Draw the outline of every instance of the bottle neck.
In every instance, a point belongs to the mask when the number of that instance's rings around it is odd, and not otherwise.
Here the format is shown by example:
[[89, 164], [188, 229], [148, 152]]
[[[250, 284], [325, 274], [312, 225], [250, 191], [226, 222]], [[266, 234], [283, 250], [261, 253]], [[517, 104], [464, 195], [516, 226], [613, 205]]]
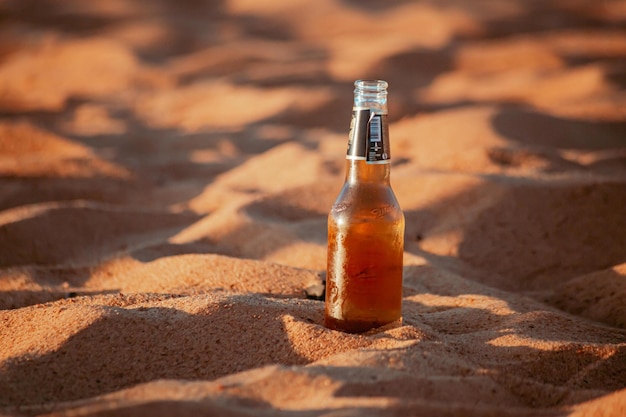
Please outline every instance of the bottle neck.
[[379, 183], [388, 184], [390, 175], [390, 155], [389, 136], [387, 122], [387, 82], [380, 80], [357, 80], [355, 84], [353, 113], [349, 138], [346, 167], [346, 183]]
[[369, 183], [390, 184], [390, 164], [369, 164], [364, 160], [346, 159], [346, 173], [345, 182], [350, 184], [363, 183]]

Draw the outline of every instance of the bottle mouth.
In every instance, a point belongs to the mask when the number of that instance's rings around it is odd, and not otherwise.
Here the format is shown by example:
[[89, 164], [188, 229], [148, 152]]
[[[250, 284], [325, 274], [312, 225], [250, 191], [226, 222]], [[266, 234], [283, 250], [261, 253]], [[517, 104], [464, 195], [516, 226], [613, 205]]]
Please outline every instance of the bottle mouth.
[[358, 108], [362, 107], [379, 109], [382, 113], [386, 113], [387, 93], [388, 82], [381, 80], [358, 80], [354, 82], [355, 89], [354, 90], [354, 106]]
[[387, 92], [388, 83], [383, 80], [358, 80], [354, 82], [355, 89], [354, 91], [355, 93], [374, 94], [386, 94]]

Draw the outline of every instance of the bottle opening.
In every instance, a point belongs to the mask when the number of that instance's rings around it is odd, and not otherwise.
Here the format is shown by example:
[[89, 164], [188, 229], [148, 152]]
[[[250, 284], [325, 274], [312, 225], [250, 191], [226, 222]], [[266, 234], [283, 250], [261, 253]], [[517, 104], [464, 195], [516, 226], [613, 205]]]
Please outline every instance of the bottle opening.
[[383, 80], [358, 80], [354, 82], [355, 88], [355, 93], [381, 93], [385, 94], [388, 86], [387, 82]]
[[388, 82], [381, 80], [357, 80], [354, 84], [355, 88], [354, 93], [354, 104], [355, 108], [369, 108], [378, 113], [387, 113], [387, 92]]

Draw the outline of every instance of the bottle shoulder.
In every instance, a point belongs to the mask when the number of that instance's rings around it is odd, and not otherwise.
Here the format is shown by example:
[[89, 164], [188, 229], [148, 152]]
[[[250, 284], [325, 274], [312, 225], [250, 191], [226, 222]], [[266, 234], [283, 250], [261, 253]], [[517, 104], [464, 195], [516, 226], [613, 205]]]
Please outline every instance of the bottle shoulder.
[[371, 183], [350, 184], [346, 183], [342, 189], [331, 209], [329, 217], [336, 220], [349, 218], [351, 222], [366, 221], [394, 222], [403, 221], [404, 216], [393, 190], [389, 184]]

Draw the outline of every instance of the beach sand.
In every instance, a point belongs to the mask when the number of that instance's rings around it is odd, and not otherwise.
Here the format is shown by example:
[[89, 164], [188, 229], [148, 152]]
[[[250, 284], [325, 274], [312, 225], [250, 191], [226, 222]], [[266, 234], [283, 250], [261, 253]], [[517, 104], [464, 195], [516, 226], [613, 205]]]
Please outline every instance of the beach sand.
[[[7, 416], [445, 416], [625, 416], [626, 408], [626, 1], [411, 1], [91, 0], [6, 0], [1, 2], [0, 51], [0, 415]], [[323, 284], [326, 265], [326, 216], [343, 182], [354, 79], [375, 78], [388, 80], [393, 187], [406, 216], [402, 327], [356, 335], [327, 330], [323, 325], [323, 301], [306, 298], [306, 290]]]

